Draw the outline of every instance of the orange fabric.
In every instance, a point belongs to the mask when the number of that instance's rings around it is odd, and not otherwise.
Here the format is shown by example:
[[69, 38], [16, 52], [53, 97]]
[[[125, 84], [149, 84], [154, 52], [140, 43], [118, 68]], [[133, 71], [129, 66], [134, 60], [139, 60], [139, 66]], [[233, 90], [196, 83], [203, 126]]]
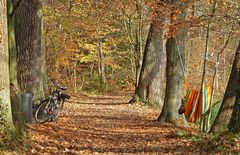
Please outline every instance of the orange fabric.
[[[202, 86], [197, 90], [193, 90], [193, 89], [188, 90], [188, 96], [186, 97], [186, 101], [185, 105], [186, 111], [184, 112], [184, 116], [185, 114], [187, 120], [192, 123], [197, 121], [201, 119], [203, 113], [209, 109], [210, 106], [211, 108], [210, 102], [212, 94], [212, 85], [211, 83], [207, 85], [204, 90], [204, 94], [203, 95]], [[187, 89], [185, 83], [184, 88], [185, 89]]]
[[192, 108], [192, 112], [189, 119], [189, 122], [193, 123], [193, 121], [194, 123], [197, 117], [197, 112], [199, 105], [199, 100], [200, 94], [198, 90], [197, 95], [194, 101], [194, 103]]
[[185, 113], [184, 113], [189, 122], [194, 122], [196, 117], [196, 115], [198, 104], [199, 92], [195, 90], [190, 90], [190, 94], [188, 99], [186, 103], [186, 109]]
[[183, 96], [186, 96], [187, 94], [188, 89], [189, 85], [188, 87], [188, 82], [186, 81], [184, 81], [183, 94]]
[[186, 115], [184, 116], [189, 116], [192, 110], [193, 105], [195, 97], [196, 97], [197, 92], [195, 90], [191, 90], [189, 93], [189, 96], [187, 100], [185, 106], [186, 104], [186, 110], [184, 114]]

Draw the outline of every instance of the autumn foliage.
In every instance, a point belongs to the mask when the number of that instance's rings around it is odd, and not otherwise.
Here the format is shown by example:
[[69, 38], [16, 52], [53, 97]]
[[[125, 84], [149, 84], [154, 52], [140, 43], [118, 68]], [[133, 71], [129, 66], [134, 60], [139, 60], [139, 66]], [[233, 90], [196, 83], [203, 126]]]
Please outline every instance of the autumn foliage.
[[[80, 1], [76, 0], [74, 1], [62, 1], [62, 3], [46, 1], [44, 12], [46, 44], [47, 59], [49, 71], [49, 76], [52, 77], [57, 78], [77, 91], [84, 90], [86, 91], [101, 88], [99, 87], [98, 64], [98, 56], [96, 44], [99, 35], [102, 43], [102, 50], [104, 53], [104, 61], [106, 68], [107, 82], [110, 89], [127, 86], [131, 85], [134, 78], [131, 72], [131, 63], [132, 59], [129, 53], [127, 39], [122, 29], [119, 17], [118, 17], [116, 8], [111, 6], [120, 5], [116, 2], [112, 2], [115, 4], [110, 6], [103, 2], [99, 1], [97, 9], [92, 1]], [[99, 13], [99, 23], [97, 23], [96, 12], [96, 8]], [[97, 24], [101, 31], [97, 35], [96, 28]]]

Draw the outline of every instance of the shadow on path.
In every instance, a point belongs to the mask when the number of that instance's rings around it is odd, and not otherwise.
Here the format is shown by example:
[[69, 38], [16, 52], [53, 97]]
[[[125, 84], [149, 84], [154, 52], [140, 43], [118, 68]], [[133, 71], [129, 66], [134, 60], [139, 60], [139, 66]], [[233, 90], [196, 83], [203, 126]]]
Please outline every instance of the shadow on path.
[[29, 140], [31, 153], [34, 154], [110, 154], [205, 154], [194, 143], [189, 140], [180, 137], [176, 135], [176, 131], [181, 131], [181, 127], [175, 127], [170, 124], [160, 124], [154, 120], [158, 117], [159, 111], [153, 110], [136, 104], [132, 105], [126, 103], [131, 97], [131, 93], [125, 93], [129, 95], [118, 94], [102, 96], [94, 96], [82, 98], [75, 98], [70, 102], [65, 104], [64, 110], [57, 122], [51, 122], [43, 124], [33, 124], [30, 126], [32, 130], [32, 138]]

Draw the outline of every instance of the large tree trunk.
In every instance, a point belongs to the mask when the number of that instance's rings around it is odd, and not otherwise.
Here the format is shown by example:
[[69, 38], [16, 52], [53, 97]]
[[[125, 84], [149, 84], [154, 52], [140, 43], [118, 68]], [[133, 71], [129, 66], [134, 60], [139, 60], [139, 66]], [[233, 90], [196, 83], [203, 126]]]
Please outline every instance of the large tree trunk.
[[14, 13], [12, 0], [8, 0], [7, 2], [8, 14], [8, 39], [9, 57], [9, 61], [10, 61], [9, 65], [10, 69], [9, 68], [10, 74], [10, 88], [11, 104], [13, 116], [13, 118], [15, 126], [19, 128], [20, 129], [23, 125], [21, 114], [21, 111], [20, 106], [21, 108], [20, 99], [20, 91], [19, 86], [17, 80], [17, 68], [16, 51], [16, 47], [14, 31], [14, 22], [13, 13]]
[[[220, 109], [216, 119], [211, 129], [211, 132], [223, 132], [228, 130], [228, 126], [231, 131], [235, 132], [239, 132], [240, 126], [239, 126], [239, 114], [240, 88], [240, 43], [236, 52], [235, 57], [232, 68], [228, 83]], [[234, 124], [237, 123], [238, 123], [238, 124]]]
[[[16, 9], [14, 14], [15, 22], [15, 33], [17, 50], [18, 72], [18, 78], [20, 89], [24, 92], [28, 92], [33, 94], [33, 100], [40, 99], [44, 97], [44, 93], [47, 84], [45, 79], [46, 75], [45, 62], [45, 54], [42, 45], [42, 0], [21, 0], [21, 1]], [[19, 0], [14, 0], [15, 4]]]
[[143, 58], [143, 62], [140, 77], [138, 86], [136, 92], [137, 97], [141, 99], [150, 101], [159, 105], [162, 106], [162, 90], [163, 86], [162, 85], [164, 78], [165, 71], [166, 55], [165, 45], [166, 41], [164, 37], [164, 32], [163, 30], [159, 28], [158, 24], [156, 21], [151, 24], [147, 40]]
[[168, 1], [167, 4], [171, 4], [171, 6], [173, 10], [171, 10], [170, 23], [174, 26], [170, 26], [169, 31], [170, 39], [169, 37], [166, 44], [167, 62], [167, 67], [166, 86], [164, 104], [161, 112], [159, 118], [158, 116], [158, 121], [163, 122], [176, 122], [174, 121], [178, 119], [178, 110], [181, 104], [182, 99], [183, 95], [183, 89], [185, 66], [185, 40], [187, 33], [187, 29], [184, 27], [175, 27], [174, 24], [183, 22], [182, 23], [185, 27], [184, 22], [186, 14], [186, 10], [182, 10], [179, 14], [175, 13], [174, 7], [175, 5], [175, 9], [179, 7], [185, 8], [183, 7], [186, 4], [178, 1]]
[[14, 126], [13, 126], [11, 109], [10, 98], [10, 89], [9, 70], [9, 63], [8, 44], [8, 35], [7, 30], [8, 32], [7, 25], [7, 7], [6, 0], [1, 0], [0, 3], [0, 68], [1, 72], [0, 79], [0, 141], [4, 138], [8, 138], [9, 134], [14, 130]]
[[178, 110], [180, 106], [183, 92], [183, 87], [184, 75], [182, 70], [182, 66], [184, 62], [181, 62], [181, 59], [184, 60], [184, 53], [183, 46], [181, 49], [175, 40], [177, 39], [172, 37], [167, 40], [166, 48], [167, 54], [167, 76], [166, 87], [164, 105], [160, 115], [158, 119], [158, 121], [163, 122], [171, 122], [175, 121], [178, 117]]

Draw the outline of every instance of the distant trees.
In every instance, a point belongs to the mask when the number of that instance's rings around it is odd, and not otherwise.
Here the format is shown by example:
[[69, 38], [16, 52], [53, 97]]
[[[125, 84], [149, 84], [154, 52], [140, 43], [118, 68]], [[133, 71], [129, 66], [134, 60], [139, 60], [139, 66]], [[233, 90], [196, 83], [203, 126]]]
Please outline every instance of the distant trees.
[[[164, 91], [165, 93], [164, 106], [158, 120], [162, 122], [173, 121], [178, 117], [177, 110], [180, 105], [183, 94], [183, 89], [184, 73], [189, 81], [196, 87], [200, 86], [203, 62], [207, 61], [205, 70], [211, 70], [217, 66], [219, 71], [215, 72], [221, 76], [217, 76], [216, 81], [218, 89], [218, 97], [222, 97], [220, 93], [225, 89], [225, 82], [228, 76], [227, 72], [231, 63], [232, 55], [223, 53], [219, 59], [220, 66], [214, 62], [216, 53], [222, 47], [218, 45], [224, 43], [229, 35], [234, 31], [238, 32], [238, 27], [231, 31], [231, 26], [234, 24], [228, 19], [238, 20], [238, 7], [237, 3], [228, 1], [217, 1], [216, 12], [212, 15], [213, 1], [190, 1], [186, 2], [174, 0], [174, 1], [165, 0], [159, 1], [129, 0], [111, 1], [113, 5], [108, 5], [110, 1], [92, 1], [88, 0], [84, 1], [78, 0], [57, 2], [50, 0], [45, 0], [46, 8], [44, 11], [46, 28], [45, 31], [47, 43], [47, 53], [49, 76], [64, 79], [64, 83], [74, 87], [75, 93], [79, 90], [88, 91], [99, 89], [99, 84], [106, 83], [112, 89], [136, 86], [136, 96], [146, 101], [154, 102], [161, 106], [163, 105]], [[207, 28], [209, 29], [209, 42], [206, 48], [207, 52], [206, 56], [203, 54]], [[209, 82], [212, 78], [212, 71], [207, 71], [203, 81]], [[226, 50], [230, 51], [235, 46], [230, 40], [231, 48]], [[212, 20], [211, 27], [205, 27], [210, 20]], [[189, 11], [188, 15], [185, 11]]]
[[95, 9], [95, 12], [96, 16], [95, 14], [96, 23], [95, 21], [96, 25], [96, 36], [97, 38], [96, 49], [98, 57], [98, 70], [100, 86], [101, 86], [102, 90], [107, 90], [107, 86], [105, 66], [105, 56], [102, 45], [103, 39], [100, 35], [101, 31], [100, 18], [99, 12], [99, 8], [97, 0], [94, 0], [94, 4], [93, 5]]
[[[76, 91], [102, 91], [101, 84], [101, 73], [101, 64], [104, 64], [105, 80], [107, 81], [108, 89], [111, 90], [134, 85], [135, 75], [134, 67], [135, 61], [134, 62], [135, 56], [130, 48], [130, 43], [133, 50], [136, 42], [129, 41], [128, 35], [132, 35], [131, 39], [136, 38], [135, 31], [135, 26], [129, 24], [129, 22], [136, 22], [136, 12], [131, 9], [136, 9], [136, 3], [130, 3], [133, 1], [124, 0], [126, 5], [125, 9], [122, 1], [111, 1], [112, 5], [111, 5], [106, 1], [97, 1], [97, 8], [98, 18], [96, 12], [96, 2], [88, 0], [84, 1], [77, 0], [73, 1], [63, 1], [60, 3], [54, 1], [46, 0], [45, 2], [44, 16], [45, 32], [47, 60], [48, 69], [52, 71], [48, 73], [50, 78], [54, 76], [60, 79], [64, 79], [62, 82], [72, 87]], [[100, 55], [99, 52], [103, 52]]]
[[136, 93], [139, 82], [143, 59], [143, 54], [145, 50], [147, 38], [148, 36], [150, 25], [151, 25], [149, 16], [150, 12], [150, 9], [145, 0], [139, 0], [131, 1], [131, 5], [129, 5], [130, 1], [126, 0], [123, 0], [122, 3], [117, 9], [119, 13], [118, 18], [123, 28], [123, 31], [127, 37], [127, 41], [130, 55], [129, 58], [131, 61], [131, 66], [132, 74], [134, 79], [135, 87], [135, 93]]

